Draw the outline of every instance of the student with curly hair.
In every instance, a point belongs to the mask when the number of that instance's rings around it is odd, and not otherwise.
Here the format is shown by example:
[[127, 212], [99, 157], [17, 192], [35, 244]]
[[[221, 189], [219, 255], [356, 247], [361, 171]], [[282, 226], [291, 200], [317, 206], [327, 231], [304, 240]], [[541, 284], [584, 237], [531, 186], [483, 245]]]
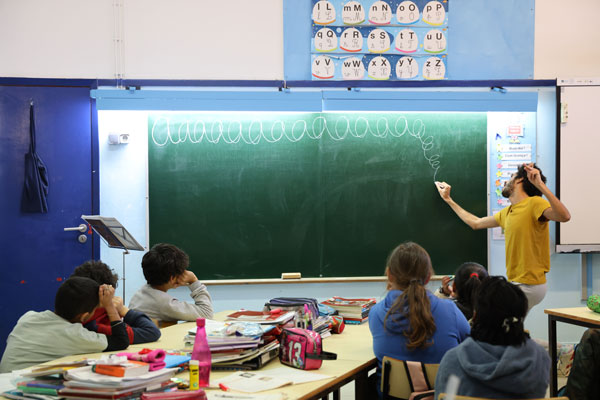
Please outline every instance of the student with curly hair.
[[448, 351], [442, 359], [436, 378], [435, 389], [436, 400], [441, 392], [445, 392], [449, 376], [454, 375], [461, 379], [457, 395], [491, 398], [543, 398], [549, 385], [550, 358], [546, 350], [532, 340], [524, 329], [523, 322], [528, 310], [527, 298], [521, 289], [507, 281], [504, 277], [497, 276], [485, 279], [477, 292], [471, 330], [471, 336], [457, 347]]
[[[157, 326], [142, 312], [128, 309], [123, 303], [123, 301], [120, 297], [114, 296], [113, 301], [119, 315], [123, 320], [128, 336], [130, 344], [153, 342], [160, 338], [161, 333]], [[106, 264], [100, 261], [90, 260], [77, 267], [74, 271], [71, 277], [84, 277], [89, 278], [95, 281], [99, 284], [104, 284], [109, 285], [116, 289], [118, 280], [118, 275], [114, 273]], [[83, 325], [88, 329], [108, 336], [112, 335], [112, 328], [105, 308], [99, 307], [88, 321]]]
[[[172, 244], [159, 243], [155, 245], [143, 256], [142, 267], [147, 283], [135, 293], [129, 304], [130, 309], [138, 310], [159, 321], [194, 321], [198, 318], [212, 318], [213, 312], [211, 297], [205, 285], [201, 283], [193, 272], [188, 270], [189, 258], [185, 252]], [[168, 294], [167, 291], [180, 286], [187, 286], [190, 291], [190, 295], [194, 301], [194, 304], [179, 300]]]

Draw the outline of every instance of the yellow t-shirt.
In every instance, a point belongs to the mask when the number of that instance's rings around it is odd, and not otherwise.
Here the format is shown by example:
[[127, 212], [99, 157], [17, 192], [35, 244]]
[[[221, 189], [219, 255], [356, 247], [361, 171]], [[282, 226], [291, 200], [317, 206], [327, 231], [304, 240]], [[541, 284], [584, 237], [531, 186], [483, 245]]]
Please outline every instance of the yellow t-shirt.
[[506, 207], [494, 215], [496, 222], [504, 229], [507, 277], [511, 281], [532, 285], [542, 284], [546, 282], [545, 274], [550, 270], [549, 227], [548, 221], [539, 220], [545, 210], [551, 207], [549, 202], [539, 196], [532, 196], [516, 204]]

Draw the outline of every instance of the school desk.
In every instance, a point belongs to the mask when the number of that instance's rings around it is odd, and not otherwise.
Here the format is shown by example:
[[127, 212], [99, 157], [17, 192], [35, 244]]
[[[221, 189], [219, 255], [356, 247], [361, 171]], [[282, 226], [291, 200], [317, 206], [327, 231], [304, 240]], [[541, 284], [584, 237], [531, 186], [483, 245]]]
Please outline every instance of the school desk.
[[592, 311], [585, 307], [575, 307], [573, 308], [565, 308], [545, 309], [544, 311], [548, 316], [548, 326], [550, 353], [551, 361], [552, 359], [550, 386], [550, 394], [552, 397], [556, 396], [558, 388], [557, 379], [557, 371], [556, 367], [557, 353], [556, 321], [590, 328], [600, 328], [600, 314]]
[[[332, 376], [332, 378], [318, 381], [288, 386], [261, 393], [285, 393], [288, 399], [320, 399], [333, 392], [333, 399], [340, 399], [339, 389], [346, 384], [355, 381], [355, 399], [368, 399], [367, 390], [367, 377], [369, 372], [376, 367], [376, 359], [372, 350], [372, 339], [367, 322], [360, 325], [348, 325], [342, 334], [329, 336], [323, 340], [323, 350], [337, 353], [338, 360], [323, 361], [322, 367], [314, 372]], [[126, 351], [131, 352], [138, 351], [144, 348], [161, 348], [167, 350], [183, 349], [184, 337], [189, 330], [195, 328], [195, 323], [190, 322], [174, 325], [161, 330], [161, 337], [158, 342], [130, 345]], [[76, 355], [61, 358], [45, 364], [78, 360], [84, 358], [98, 358], [108, 353], [94, 353], [96, 354]], [[278, 359], [274, 359], [259, 371], [277, 368], [282, 366]], [[234, 371], [212, 371], [210, 380], [231, 374]], [[216, 313], [214, 319], [223, 319], [232, 311]], [[181, 377], [188, 378], [187, 373], [181, 373]]]
[[[339, 388], [352, 381], [355, 381], [355, 399], [367, 399], [367, 378], [369, 371], [376, 367], [376, 360], [372, 348], [372, 338], [367, 322], [359, 325], [347, 325], [342, 334], [335, 334], [323, 340], [323, 350], [338, 354], [337, 360], [331, 361], [323, 361], [322, 367], [314, 372], [334, 376], [329, 379], [289, 386], [270, 391], [287, 393], [289, 399], [318, 399], [333, 393], [333, 399], [339, 399]], [[143, 348], [182, 349], [184, 343], [183, 339], [189, 330], [195, 328], [195, 323], [189, 322], [175, 325], [161, 329], [162, 335], [158, 342], [130, 346], [127, 351], [137, 351]], [[281, 367], [281, 363], [276, 358], [260, 370], [266, 370]], [[212, 371], [210, 377], [221, 377], [232, 373], [228, 371]], [[215, 313], [214, 320], [222, 320], [233, 311]]]

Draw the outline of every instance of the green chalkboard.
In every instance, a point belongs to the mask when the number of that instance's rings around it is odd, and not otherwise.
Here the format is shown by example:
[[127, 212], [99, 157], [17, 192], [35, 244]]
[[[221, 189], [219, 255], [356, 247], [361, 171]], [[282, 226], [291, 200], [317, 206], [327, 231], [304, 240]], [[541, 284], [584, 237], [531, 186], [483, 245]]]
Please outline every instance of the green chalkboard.
[[165, 242], [176, 244], [190, 255], [192, 270], [202, 279], [280, 278], [282, 272], [302, 272], [303, 277], [375, 276], [383, 274], [386, 256], [398, 243], [410, 240], [419, 243], [430, 253], [436, 273], [452, 273], [463, 261], [487, 262], [486, 232], [469, 229], [440, 198], [432, 181], [441, 180], [453, 184], [453, 197], [468, 210], [478, 215], [486, 214], [486, 113], [237, 113], [156, 113], [148, 116], [150, 244]]

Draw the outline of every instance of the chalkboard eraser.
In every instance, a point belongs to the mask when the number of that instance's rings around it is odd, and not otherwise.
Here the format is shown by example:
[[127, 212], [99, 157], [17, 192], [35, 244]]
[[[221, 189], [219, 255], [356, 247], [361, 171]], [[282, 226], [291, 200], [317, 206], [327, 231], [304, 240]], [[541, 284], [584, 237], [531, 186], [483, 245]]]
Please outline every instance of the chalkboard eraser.
[[301, 273], [299, 272], [295, 272], [291, 273], [282, 273], [281, 278], [282, 279], [300, 279], [301, 277]]

